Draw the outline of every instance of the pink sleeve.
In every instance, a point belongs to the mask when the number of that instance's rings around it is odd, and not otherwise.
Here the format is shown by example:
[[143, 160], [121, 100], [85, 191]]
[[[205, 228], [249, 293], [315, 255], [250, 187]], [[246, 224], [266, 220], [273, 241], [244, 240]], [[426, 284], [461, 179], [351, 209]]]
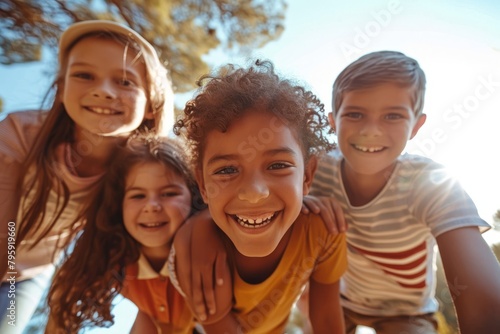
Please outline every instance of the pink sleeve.
[[20, 168], [28, 153], [37, 135], [44, 118], [44, 113], [37, 111], [26, 111], [8, 114], [0, 123], [0, 220], [0, 224], [2, 231], [7, 222], [16, 219], [17, 205], [17, 201], [14, 197], [14, 194], [20, 174]]
[[14, 244], [18, 229], [16, 218], [19, 204], [19, 200], [16, 195], [16, 189], [18, 185], [18, 181], [21, 176], [20, 169], [38, 133], [46, 114], [39, 111], [23, 111], [8, 114], [0, 123], [0, 277], [4, 277], [11, 259], [15, 261], [16, 255], [10, 247]]

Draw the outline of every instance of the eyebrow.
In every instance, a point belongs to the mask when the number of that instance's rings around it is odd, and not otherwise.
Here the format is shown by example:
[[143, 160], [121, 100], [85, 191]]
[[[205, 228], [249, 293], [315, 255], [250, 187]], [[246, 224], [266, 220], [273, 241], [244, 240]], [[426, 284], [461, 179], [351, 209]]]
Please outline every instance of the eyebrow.
[[[400, 106], [389, 106], [382, 109], [385, 111], [408, 111], [408, 109], [404, 107]], [[343, 109], [347, 111], [364, 111], [368, 109], [360, 106], [352, 105], [354, 106], [347, 106], [344, 108]]]
[[[139, 76], [126, 68], [118, 68], [113, 71], [120, 72], [120, 74], [124, 74], [124, 72], [126, 76], [131, 76], [136, 78]], [[68, 65], [68, 68], [75, 67], [95, 67], [92, 64], [84, 62], [77, 62], [73, 63], [69, 63]]]
[[[184, 186], [180, 183], [172, 183], [174, 184], [169, 184], [165, 186], [158, 188], [159, 190], [174, 189], [180, 189]], [[147, 189], [143, 187], [134, 186], [132, 187], [125, 188], [125, 193], [126, 193], [130, 191], [143, 191]]]
[[[289, 154], [295, 157], [297, 156], [297, 152], [289, 147], [280, 147], [278, 148], [263, 151], [256, 148], [254, 149], [258, 151], [258, 153], [264, 156], [270, 157], [275, 156], [281, 154]], [[217, 163], [221, 161], [239, 160], [237, 159], [242, 156], [239, 154], [219, 154], [211, 157], [207, 162], [207, 166]]]

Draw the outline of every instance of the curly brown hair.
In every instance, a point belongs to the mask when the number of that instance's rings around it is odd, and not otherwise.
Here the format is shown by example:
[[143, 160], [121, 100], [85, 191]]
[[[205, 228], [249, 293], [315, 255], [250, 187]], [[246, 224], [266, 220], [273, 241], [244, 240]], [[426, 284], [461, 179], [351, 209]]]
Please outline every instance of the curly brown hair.
[[324, 106], [314, 94], [302, 86], [290, 80], [282, 78], [275, 72], [273, 64], [269, 61], [257, 60], [247, 68], [243, 68], [230, 64], [219, 69], [218, 73], [212, 75], [208, 74], [202, 77], [198, 82], [199, 88], [196, 97], [187, 102], [184, 111], [184, 117], [178, 120], [174, 127], [174, 134], [179, 135], [184, 135], [191, 150], [191, 156], [195, 168], [200, 168], [207, 134], [213, 130], [225, 132], [234, 120], [240, 117], [254, 107], [259, 106], [276, 116], [295, 132], [299, 143], [303, 149], [306, 160], [312, 155], [332, 149], [335, 145], [328, 141], [324, 129], [328, 129], [328, 122], [325, 115]]
[[123, 222], [122, 201], [124, 197], [126, 176], [135, 165], [150, 162], [162, 164], [183, 178], [191, 193], [192, 203], [192, 213], [205, 208], [193, 175], [190, 169], [184, 147], [177, 140], [158, 137], [151, 134], [138, 133], [129, 139], [126, 146], [120, 149], [104, 177], [100, 186], [90, 197], [82, 218], [86, 223], [72, 250], [56, 273], [48, 297], [50, 311], [49, 324], [46, 329], [50, 332], [76, 333], [83, 328], [91, 326], [109, 326], [113, 324], [113, 316], [111, 315], [112, 301], [121, 291], [125, 277], [124, 270], [126, 266], [136, 262], [140, 256], [139, 244], [126, 230]]

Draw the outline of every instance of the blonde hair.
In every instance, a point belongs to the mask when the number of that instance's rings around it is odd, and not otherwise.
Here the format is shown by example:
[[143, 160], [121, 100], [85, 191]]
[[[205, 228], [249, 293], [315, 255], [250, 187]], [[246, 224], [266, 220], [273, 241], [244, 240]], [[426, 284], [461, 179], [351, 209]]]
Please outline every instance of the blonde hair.
[[413, 109], [417, 117], [422, 113], [424, 103], [426, 79], [425, 74], [416, 60], [407, 56], [400, 52], [392, 51], [379, 51], [366, 54], [350, 64], [340, 73], [333, 84], [332, 101], [333, 114], [336, 115], [342, 103], [344, 95], [351, 91], [373, 87], [380, 84], [387, 83], [393, 83], [402, 87], [406, 87], [410, 90], [412, 95]]

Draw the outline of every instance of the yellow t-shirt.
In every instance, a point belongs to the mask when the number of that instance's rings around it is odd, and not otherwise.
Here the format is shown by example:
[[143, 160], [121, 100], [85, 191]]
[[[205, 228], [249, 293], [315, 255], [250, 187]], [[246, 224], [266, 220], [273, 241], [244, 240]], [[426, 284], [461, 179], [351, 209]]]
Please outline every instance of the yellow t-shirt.
[[235, 301], [232, 311], [237, 317], [245, 332], [249, 334], [283, 334], [289, 315], [294, 303], [299, 297], [306, 283], [311, 279], [319, 283], [326, 284], [334, 283], [340, 279], [347, 266], [345, 234], [332, 235], [328, 233], [321, 218], [313, 214], [309, 215], [300, 215], [292, 226], [292, 232], [289, 242], [281, 260], [276, 269], [264, 282], [257, 284], [248, 284], [240, 278], [235, 268], [233, 268], [234, 278], [233, 292]]

